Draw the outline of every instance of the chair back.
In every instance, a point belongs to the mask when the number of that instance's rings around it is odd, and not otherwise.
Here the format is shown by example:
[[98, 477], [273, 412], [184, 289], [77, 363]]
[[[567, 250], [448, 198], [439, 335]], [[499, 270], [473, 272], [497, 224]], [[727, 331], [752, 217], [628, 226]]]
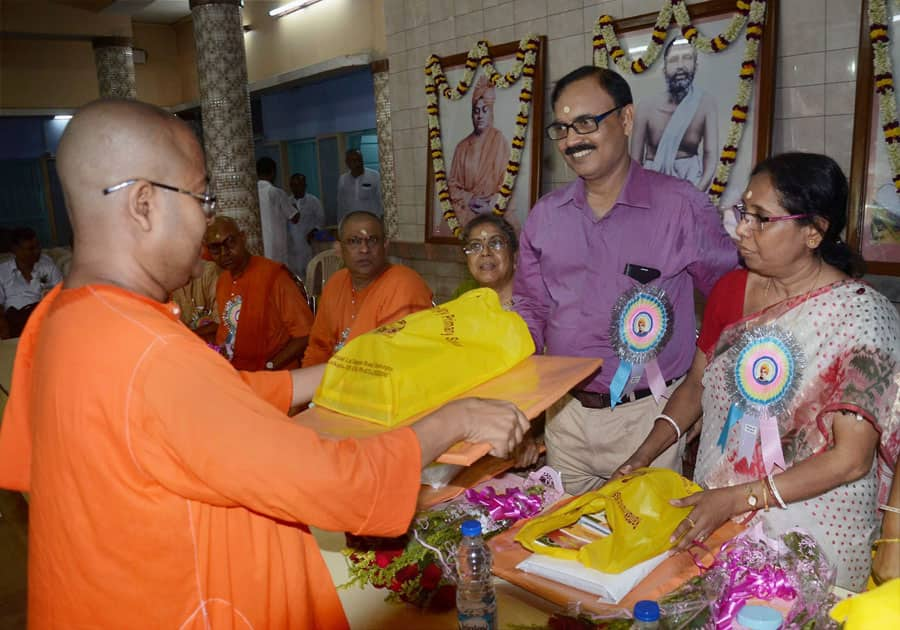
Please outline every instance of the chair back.
[[306, 269], [306, 287], [310, 300], [311, 307], [314, 313], [318, 298], [321, 294], [324, 286], [332, 274], [343, 267], [343, 261], [340, 255], [336, 250], [330, 248], [314, 256], [310, 261]]

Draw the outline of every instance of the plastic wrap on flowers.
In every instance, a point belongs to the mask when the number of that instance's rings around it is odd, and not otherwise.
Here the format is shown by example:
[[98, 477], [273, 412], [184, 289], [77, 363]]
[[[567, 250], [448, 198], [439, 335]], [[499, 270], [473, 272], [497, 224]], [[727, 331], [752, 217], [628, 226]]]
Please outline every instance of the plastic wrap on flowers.
[[[485, 537], [489, 538], [505, 530], [518, 518], [527, 518], [558, 499], [563, 492], [558, 473], [545, 467], [533, 473], [526, 479], [514, 478], [517, 485], [489, 482], [469, 491], [466, 498], [458, 499], [439, 507], [418, 513], [406, 535], [391, 539], [347, 535], [347, 547], [342, 551], [348, 562], [350, 580], [339, 588], [372, 586], [389, 590], [386, 601], [408, 603], [418, 607], [438, 611], [455, 607], [456, 575], [454, 557], [461, 537], [460, 526], [465, 519], [480, 520]], [[507, 486], [501, 495], [495, 487]]]
[[741, 608], [752, 599], [774, 603], [776, 608], [785, 609], [783, 629], [825, 629], [838, 627], [827, 616], [834, 599], [831, 591], [836, 573], [813, 537], [800, 530], [789, 531], [778, 539], [771, 539], [763, 533], [762, 525], [758, 524], [746, 532], [724, 544], [717, 554], [712, 566], [700, 576], [692, 579], [659, 601], [663, 617], [671, 628], [714, 628], [718, 630], [730, 628]]

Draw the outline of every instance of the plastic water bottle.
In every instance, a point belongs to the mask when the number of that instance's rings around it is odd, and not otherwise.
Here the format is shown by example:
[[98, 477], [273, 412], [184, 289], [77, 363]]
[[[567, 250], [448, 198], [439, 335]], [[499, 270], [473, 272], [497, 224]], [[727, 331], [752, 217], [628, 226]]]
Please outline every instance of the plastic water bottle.
[[458, 577], [456, 598], [459, 630], [497, 630], [496, 599], [491, 570], [492, 559], [490, 551], [482, 537], [481, 523], [476, 520], [465, 520], [461, 526], [462, 539], [457, 552], [457, 567]]
[[656, 601], [649, 600], [640, 600], [635, 605], [633, 611], [634, 622], [631, 628], [645, 630], [656, 629], [660, 628], [660, 609]]

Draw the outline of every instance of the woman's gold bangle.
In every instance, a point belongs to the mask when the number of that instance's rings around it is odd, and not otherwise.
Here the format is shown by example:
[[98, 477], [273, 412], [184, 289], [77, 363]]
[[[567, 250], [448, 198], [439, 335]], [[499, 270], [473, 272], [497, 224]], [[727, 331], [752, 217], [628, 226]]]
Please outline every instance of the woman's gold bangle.
[[872, 548], [875, 549], [879, 545], [883, 543], [900, 543], [900, 538], [884, 538], [875, 540], [872, 544]]

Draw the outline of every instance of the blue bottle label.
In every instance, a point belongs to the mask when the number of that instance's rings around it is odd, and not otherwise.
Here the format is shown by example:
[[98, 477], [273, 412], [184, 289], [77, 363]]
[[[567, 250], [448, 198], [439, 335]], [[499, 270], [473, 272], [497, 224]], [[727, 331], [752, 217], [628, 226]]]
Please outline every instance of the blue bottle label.
[[481, 615], [468, 615], [461, 613], [458, 616], [459, 630], [494, 630], [496, 627], [496, 622], [494, 614], [488, 613]]

